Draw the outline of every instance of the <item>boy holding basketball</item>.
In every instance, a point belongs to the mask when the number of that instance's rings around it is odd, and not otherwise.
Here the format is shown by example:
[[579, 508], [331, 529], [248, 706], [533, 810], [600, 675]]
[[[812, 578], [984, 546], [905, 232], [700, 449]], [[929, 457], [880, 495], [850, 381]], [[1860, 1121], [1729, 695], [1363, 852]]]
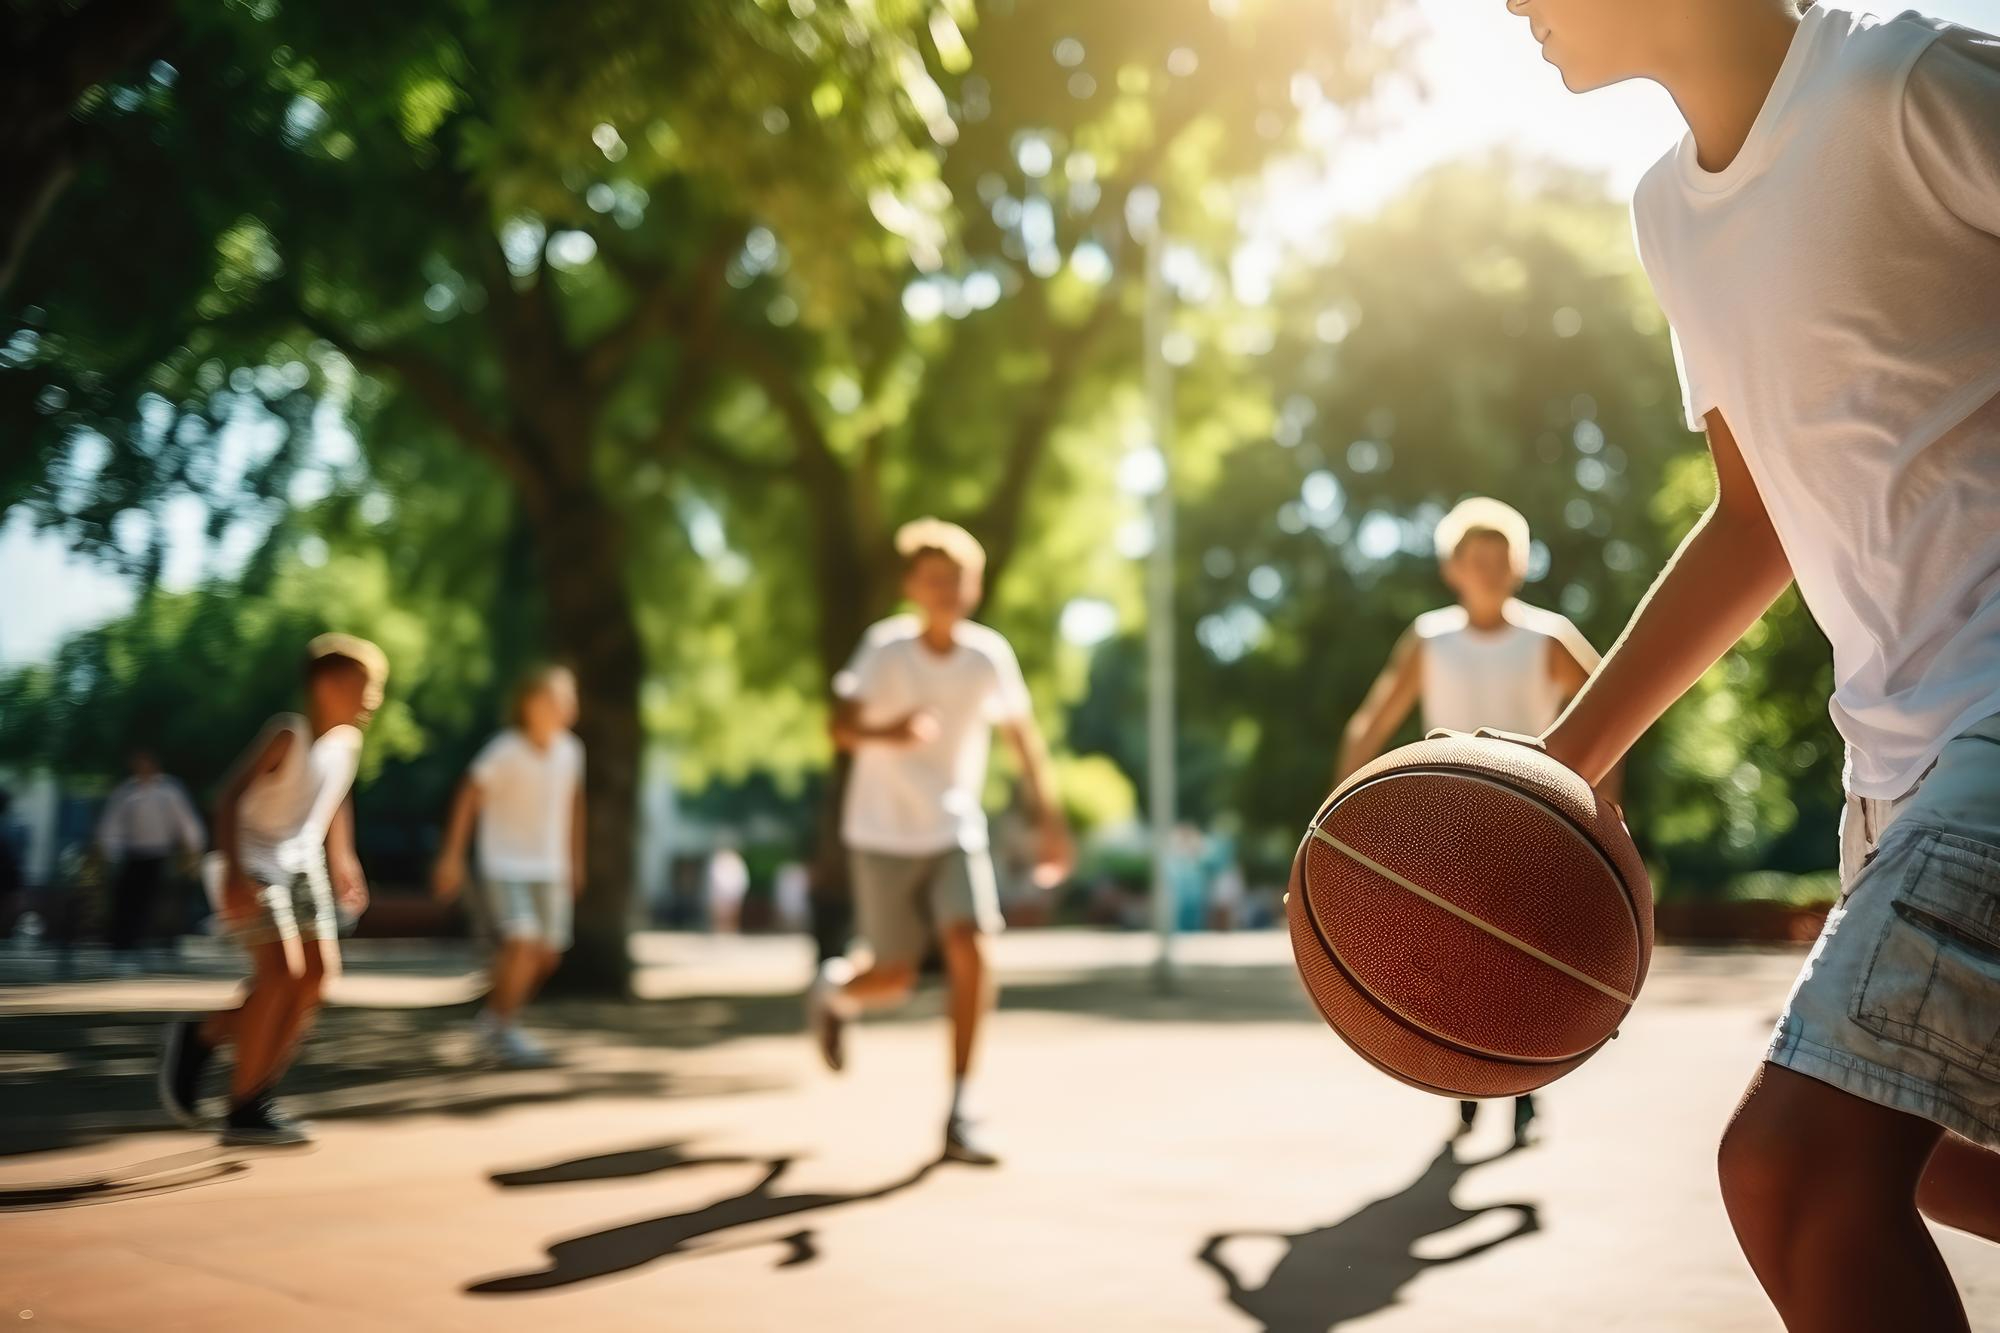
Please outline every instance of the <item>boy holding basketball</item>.
[[160, 1096], [170, 1113], [190, 1127], [198, 1123], [201, 1081], [208, 1064], [221, 1045], [233, 1046], [234, 1060], [222, 1140], [231, 1145], [284, 1146], [310, 1143], [312, 1127], [285, 1114], [273, 1095], [339, 969], [339, 916], [356, 917], [367, 905], [367, 886], [355, 853], [349, 792], [358, 765], [363, 729], [381, 701], [388, 663], [374, 643], [332, 632], [310, 641], [305, 668], [306, 713], [274, 716], [245, 753], [218, 798], [214, 827], [222, 919], [250, 956], [254, 973], [237, 1007], [169, 1025], [159, 1077]]
[[1849, 748], [1841, 851], [1843, 889], [1720, 1147], [1722, 1191], [1743, 1251], [1791, 1329], [1965, 1329], [1965, 1312], [1921, 1215], [1992, 1238], [2000, 1237], [2000, 909], [2000, 40], [1909, 13], [1887, 22], [1788, 0], [1693, 0], [1640, 7], [1608, 0], [1509, 0], [1572, 90], [1649, 77], [1673, 94], [1690, 132], [1638, 185], [1633, 207], [1640, 254], [1673, 327], [1689, 427], [1706, 430], [1718, 477], [1718, 496], [1663, 572], [1611, 654], [1542, 742], [1550, 754], [1594, 781], [1794, 582], [1834, 649], [1833, 717]]
[[577, 682], [567, 667], [544, 667], [528, 675], [515, 690], [511, 726], [491, 739], [473, 761], [457, 791], [432, 877], [434, 894], [446, 903], [458, 897], [466, 877], [466, 849], [476, 819], [478, 854], [492, 930], [497, 937], [487, 1001], [474, 1024], [480, 1045], [495, 1062], [510, 1068], [540, 1068], [550, 1063], [551, 1055], [519, 1026], [519, 1015], [555, 971], [572, 940], [573, 903], [583, 890], [585, 814], [584, 749], [571, 728], [577, 713]]
[[[1334, 785], [1379, 755], [1419, 703], [1425, 727], [1473, 732], [1481, 728], [1536, 735], [1551, 724], [1597, 664], [1599, 656], [1567, 617], [1522, 603], [1516, 597], [1528, 572], [1531, 533], [1523, 515], [1494, 498], [1474, 497], [1461, 502], [1440, 522], [1435, 539], [1441, 574], [1457, 604], [1421, 615], [1397, 643], [1388, 662], [1344, 730]], [[1531, 1094], [1515, 1101], [1514, 1132], [1516, 1146], [1527, 1145], [1536, 1108]], [[1471, 1130], [1478, 1103], [1460, 1102], [1461, 1133]]]
[[843, 1067], [843, 1026], [864, 1008], [896, 1004], [908, 997], [933, 936], [941, 948], [948, 978], [955, 1083], [944, 1138], [945, 1158], [985, 1166], [998, 1161], [978, 1140], [971, 1117], [969, 1081], [979, 1020], [992, 988], [984, 939], [1000, 929], [1001, 917], [982, 803], [990, 730], [998, 727], [1018, 755], [1038, 831], [1037, 883], [1050, 888], [1070, 870], [1074, 851], [1016, 656], [1003, 636], [968, 619], [982, 595], [985, 552], [964, 528], [927, 518], [899, 529], [895, 547], [905, 563], [904, 594], [916, 611], [870, 627], [847, 667], [835, 680], [834, 741], [854, 756], [843, 812], [842, 836], [849, 853], [858, 926], [872, 960], [857, 974], [844, 958], [827, 960], [809, 996], [809, 1016], [824, 1058], [835, 1071]]

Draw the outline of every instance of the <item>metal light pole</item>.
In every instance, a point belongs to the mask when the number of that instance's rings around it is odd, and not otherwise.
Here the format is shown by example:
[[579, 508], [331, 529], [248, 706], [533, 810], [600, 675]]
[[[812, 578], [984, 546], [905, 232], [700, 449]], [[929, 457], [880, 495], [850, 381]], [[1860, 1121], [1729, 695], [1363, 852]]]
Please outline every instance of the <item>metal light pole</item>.
[[1153, 977], [1160, 990], [1172, 989], [1174, 981], [1173, 944], [1177, 908], [1169, 860], [1176, 820], [1174, 562], [1174, 508], [1171, 467], [1174, 384], [1163, 346], [1169, 314], [1169, 295], [1162, 271], [1165, 232], [1156, 214], [1146, 242], [1146, 284], [1143, 326], [1145, 390], [1153, 445], [1158, 457], [1158, 485], [1149, 502], [1153, 538], [1146, 571], [1147, 603], [1148, 802], [1151, 818], [1153, 919], [1158, 945]]

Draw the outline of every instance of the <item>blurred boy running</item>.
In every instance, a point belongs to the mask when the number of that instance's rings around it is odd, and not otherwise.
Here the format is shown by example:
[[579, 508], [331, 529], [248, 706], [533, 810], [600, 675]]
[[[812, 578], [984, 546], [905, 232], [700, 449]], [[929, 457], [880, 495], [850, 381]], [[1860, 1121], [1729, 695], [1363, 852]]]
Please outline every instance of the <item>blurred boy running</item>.
[[374, 644], [346, 634], [322, 634], [308, 645], [305, 669], [306, 713], [276, 715], [248, 748], [218, 798], [214, 825], [222, 918], [252, 960], [253, 974], [237, 1007], [169, 1025], [159, 1078], [162, 1104], [185, 1125], [199, 1125], [202, 1074], [217, 1048], [228, 1043], [235, 1053], [222, 1141], [238, 1145], [296, 1145], [312, 1141], [311, 1127], [283, 1112], [273, 1094], [339, 969], [338, 914], [358, 915], [367, 905], [367, 885], [354, 850], [352, 807], [347, 801], [362, 746], [362, 730], [380, 703], [388, 671], [386, 658]]
[[810, 1019], [829, 1067], [843, 1068], [843, 1026], [865, 1007], [892, 1005], [907, 998], [932, 937], [941, 945], [949, 982], [954, 1081], [943, 1152], [951, 1160], [990, 1166], [999, 1160], [975, 1135], [969, 1084], [979, 1020], [992, 989], [985, 940], [1002, 926], [982, 799], [991, 729], [997, 726], [1016, 750], [1038, 830], [1038, 883], [1049, 888], [1068, 872], [1074, 856], [1044, 746], [1014, 652], [1001, 634], [967, 619], [981, 599], [986, 553], [965, 529], [933, 518], [907, 524], [897, 534], [896, 549], [905, 561], [904, 594], [917, 610], [871, 626], [835, 686], [834, 740], [856, 754], [846, 794], [842, 833], [850, 858], [858, 927], [873, 959], [858, 975], [845, 959], [828, 959], [809, 995]]
[[[1442, 576], [1457, 604], [1422, 614], [1396, 644], [1389, 661], [1345, 729], [1337, 765], [1336, 784], [1380, 754], [1419, 702], [1425, 729], [1443, 728], [1470, 732], [1485, 728], [1536, 735], [1552, 723], [1598, 663], [1598, 655], [1574, 625], [1562, 615], [1527, 605], [1516, 598], [1529, 569], [1530, 529], [1521, 513], [1497, 500], [1477, 496], [1460, 503], [1440, 523], [1434, 538]], [[1515, 1101], [1514, 1134], [1516, 1146], [1526, 1146], [1536, 1110], [1532, 1094]], [[1460, 1102], [1461, 1133], [1471, 1130], [1478, 1102]]]
[[493, 961], [490, 993], [476, 1024], [481, 1043], [494, 1059], [513, 1068], [539, 1067], [550, 1062], [546, 1050], [519, 1028], [519, 1014], [551, 976], [572, 941], [573, 904], [584, 885], [584, 750], [570, 727], [576, 718], [575, 677], [565, 668], [551, 666], [530, 674], [515, 693], [513, 725], [491, 739], [475, 758], [457, 792], [433, 875], [434, 892], [446, 902], [456, 898], [466, 877], [465, 850], [475, 817], [478, 823], [478, 853], [491, 922], [499, 940]]

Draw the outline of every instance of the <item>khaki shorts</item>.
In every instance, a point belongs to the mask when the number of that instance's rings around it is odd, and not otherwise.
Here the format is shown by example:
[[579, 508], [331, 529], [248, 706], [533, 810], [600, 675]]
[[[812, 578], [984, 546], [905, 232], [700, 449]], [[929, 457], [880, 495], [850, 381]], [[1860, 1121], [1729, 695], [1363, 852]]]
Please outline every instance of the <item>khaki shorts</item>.
[[1915, 790], [1894, 802], [1849, 796], [1841, 829], [1842, 894], [1804, 966], [1772, 1039], [1766, 1059], [1879, 1104], [1924, 1117], [1987, 1147], [2000, 1147], [2000, 717], [1972, 727], [1948, 745]]
[[921, 961], [936, 931], [969, 921], [983, 934], [996, 934], [1004, 927], [990, 855], [985, 850], [969, 851], [955, 849], [928, 856], [907, 856], [854, 849], [849, 856], [858, 932], [878, 962], [917, 964]]

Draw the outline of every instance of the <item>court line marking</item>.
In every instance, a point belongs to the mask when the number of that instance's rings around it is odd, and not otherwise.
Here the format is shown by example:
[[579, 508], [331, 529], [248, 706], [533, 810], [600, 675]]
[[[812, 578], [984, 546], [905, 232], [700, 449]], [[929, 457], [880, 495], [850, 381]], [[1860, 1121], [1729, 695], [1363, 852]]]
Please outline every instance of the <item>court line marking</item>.
[[1355, 862], [1429, 903], [1560, 972], [1629, 1007], [1636, 1002], [1636, 996], [1621, 991], [1554, 957], [1525, 941], [1480, 918], [1379, 863], [1315, 826], [1310, 834]]

